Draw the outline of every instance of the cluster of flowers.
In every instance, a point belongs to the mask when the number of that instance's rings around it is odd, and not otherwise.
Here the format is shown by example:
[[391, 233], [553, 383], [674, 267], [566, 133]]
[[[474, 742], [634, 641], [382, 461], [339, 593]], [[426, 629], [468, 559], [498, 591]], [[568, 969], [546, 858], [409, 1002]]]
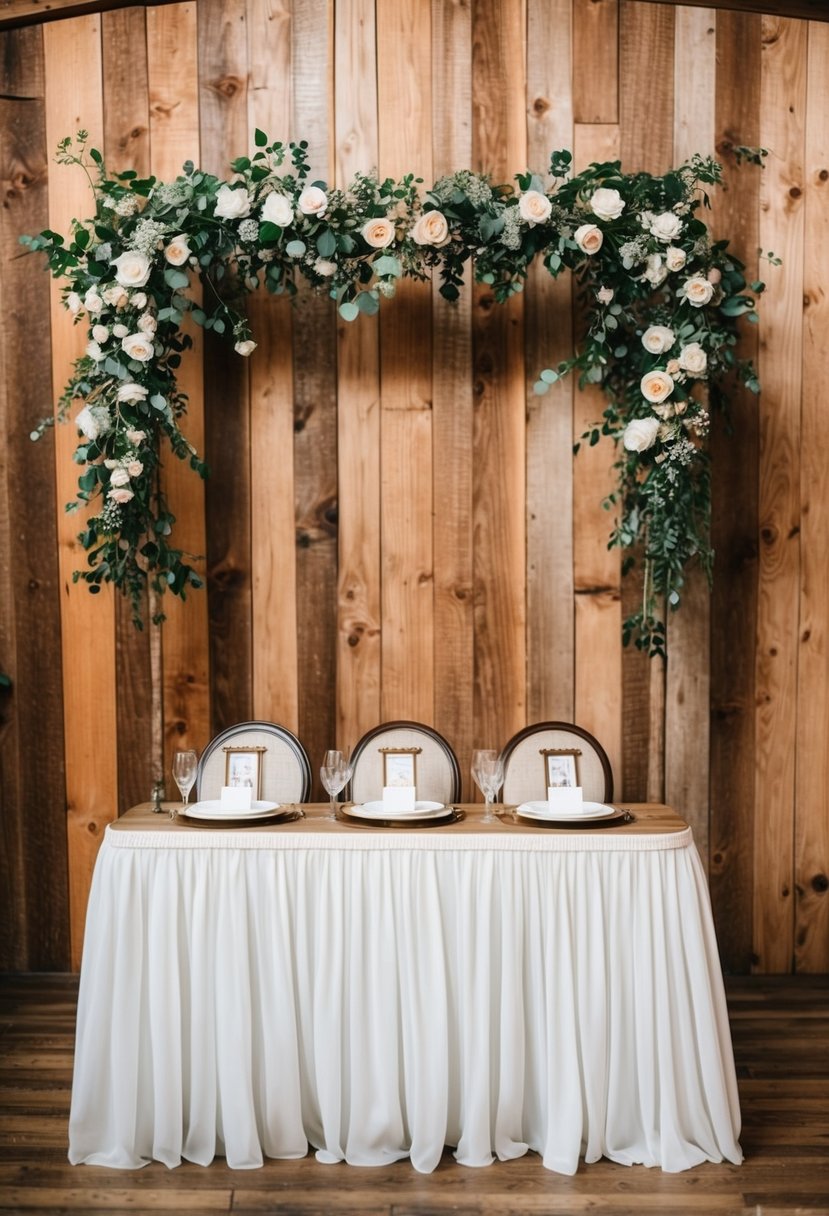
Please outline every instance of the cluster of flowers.
[[738, 262], [710, 238], [698, 215], [700, 184], [720, 181], [720, 166], [700, 157], [662, 177], [621, 174], [618, 163], [598, 165], [571, 177], [569, 152], [555, 152], [550, 161], [551, 190], [534, 174], [520, 175], [517, 189], [465, 170], [441, 179], [427, 192], [411, 174], [399, 181], [359, 173], [345, 190], [310, 180], [305, 144], [272, 143], [257, 130], [255, 154], [233, 161], [234, 177], [225, 183], [188, 165], [172, 184], [140, 179], [131, 171], [111, 178], [83, 132], [59, 145], [59, 162], [81, 166], [90, 178], [96, 205], [93, 219], [74, 223], [70, 241], [50, 231], [24, 241], [47, 254], [53, 275], [66, 279], [67, 309], [89, 325], [89, 341], [61, 400], [60, 418], [79, 400], [79, 500], [102, 499], [81, 536], [90, 567], [76, 575], [95, 589], [110, 580], [132, 596], [137, 620], [145, 584], [183, 596], [200, 579], [187, 557], [168, 542], [173, 520], [158, 486], [162, 439], [203, 477], [207, 469], [179, 429], [186, 402], [176, 386], [176, 370], [189, 340], [181, 328], [185, 318], [232, 339], [239, 355], [250, 356], [257, 347], [240, 306], [243, 295], [263, 283], [271, 292], [294, 294], [301, 279], [332, 296], [344, 320], [374, 314], [402, 277], [425, 278], [436, 272], [441, 293], [450, 300], [459, 296], [467, 261], [499, 301], [523, 289], [530, 265], [539, 257], [552, 275], [574, 271], [587, 314], [586, 340], [569, 360], [542, 372], [536, 388], [540, 393], [572, 369], [607, 392], [604, 421], [588, 435], [594, 443], [602, 432], [620, 441], [617, 525], [610, 542], [629, 547], [644, 540], [653, 598], [627, 629], [651, 650], [659, 650], [658, 596], [676, 605], [684, 566], [694, 555], [710, 565], [705, 435], [709, 418], [705, 387], [732, 371], [756, 389], [753, 369], [735, 357], [737, 317], [756, 313]]

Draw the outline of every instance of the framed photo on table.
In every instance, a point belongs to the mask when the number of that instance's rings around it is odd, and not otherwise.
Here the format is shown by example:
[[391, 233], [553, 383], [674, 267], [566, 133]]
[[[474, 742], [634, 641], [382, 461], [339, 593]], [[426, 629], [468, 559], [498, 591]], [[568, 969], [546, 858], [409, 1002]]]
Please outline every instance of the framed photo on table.
[[393, 749], [382, 748], [381, 752], [383, 756], [384, 775], [383, 782], [384, 787], [416, 787], [416, 757], [421, 748]]
[[225, 747], [226, 760], [225, 785], [234, 788], [251, 788], [253, 792], [252, 796], [254, 800], [259, 800], [261, 795], [262, 767], [262, 758], [265, 748], [260, 747]]
[[542, 749], [541, 753], [545, 763], [545, 788], [576, 788], [579, 784], [578, 759], [582, 753], [579, 749]]

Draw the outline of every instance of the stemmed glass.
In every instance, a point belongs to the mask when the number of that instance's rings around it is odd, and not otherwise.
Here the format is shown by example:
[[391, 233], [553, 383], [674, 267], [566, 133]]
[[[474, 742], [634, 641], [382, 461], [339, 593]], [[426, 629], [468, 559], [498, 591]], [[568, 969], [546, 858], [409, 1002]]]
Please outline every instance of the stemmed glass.
[[471, 771], [474, 779], [485, 799], [485, 807], [481, 818], [482, 822], [494, 822], [496, 818], [492, 812], [492, 807], [503, 782], [504, 778], [503, 763], [495, 749], [478, 749], [473, 752]]
[[337, 805], [337, 796], [343, 789], [351, 778], [352, 774], [352, 767], [344, 753], [338, 750], [327, 750], [324, 756], [320, 772], [321, 781], [330, 797], [330, 805], [329, 818], [336, 819]]
[[[179, 789], [182, 800], [182, 813], [186, 807], [190, 792], [196, 779], [197, 767], [197, 755], [194, 749], [176, 750], [173, 755], [172, 772], [176, 783]], [[171, 819], [175, 819], [177, 815], [176, 808], [172, 808], [170, 814]]]

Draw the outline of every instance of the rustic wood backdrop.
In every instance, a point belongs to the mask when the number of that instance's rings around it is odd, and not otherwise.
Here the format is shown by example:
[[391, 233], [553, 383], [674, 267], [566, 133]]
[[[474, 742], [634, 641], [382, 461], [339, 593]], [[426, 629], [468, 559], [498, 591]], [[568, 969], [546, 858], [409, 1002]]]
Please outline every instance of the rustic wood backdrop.
[[[824, 383], [829, 356], [829, 25], [816, 21], [631, 0], [203, 0], [92, 13], [0, 32], [0, 167], [2, 174], [0, 322], [5, 356], [0, 383], [0, 666], [14, 681], [0, 696], [0, 797], [2, 801], [2, 966], [23, 970], [78, 965], [90, 872], [106, 821], [151, 793], [154, 758], [184, 744], [202, 748], [216, 730], [254, 716], [296, 729], [316, 766], [325, 747], [350, 744], [380, 720], [405, 716], [432, 723], [451, 740], [466, 772], [473, 746], [498, 746], [530, 720], [573, 719], [599, 735], [612, 758], [618, 799], [667, 799], [692, 822], [710, 881], [724, 966], [734, 972], [829, 971], [829, 564], [829, 464]], [[163, 473], [182, 541], [205, 558], [208, 591], [168, 607], [163, 631], [134, 632], [123, 603], [72, 584], [78, 519], [62, 511], [75, 494], [74, 427], [32, 445], [31, 425], [50, 410], [83, 343], [37, 259], [19, 254], [18, 235], [89, 214], [90, 200], [82, 173], [53, 164], [57, 140], [85, 126], [113, 170], [129, 166], [169, 179], [188, 158], [219, 174], [250, 146], [256, 125], [275, 137], [308, 139], [315, 173], [342, 184], [359, 168], [433, 177], [464, 166], [489, 171], [500, 182], [529, 166], [544, 171], [552, 148], [573, 148], [576, 166], [619, 157], [625, 170], [664, 171], [695, 151], [715, 152], [729, 165], [736, 143], [769, 147], [768, 168], [736, 170], [715, 201], [713, 223], [756, 273], [758, 246], [784, 258], [782, 268], [761, 268], [769, 286], [758, 328], [747, 333], [743, 349], [758, 359], [764, 394], [734, 397], [731, 426], [714, 428], [714, 594], [695, 578], [670, 626], [668, 669], [620, 646], [620, 622], [641, 593], [635, 577], [621, 580], [619, 554], [605, 547], [611, 519], [601, 507], [613, 454], [604, 444], [572, 458], [571, 440], [601, 413], [601, 399], [564, 382], [541, 400], [530, 393], [537, 372], [572, 349], [571, 284], [534, 273], [524, 295], [499, 308], [486, 288], [471, 288], [454, 308], [427, 285], [405, 285], [379, 318], [340, 323], [328, 299], [253, 300], [250, 311], [259, 348], [248, 364], [200, 335], [184, 374], [191, 405], [187, 430], [214, 470], [206, 487], [171, 461]], [[163, 731], [152, 717], [154, 684], [163, 707]]]

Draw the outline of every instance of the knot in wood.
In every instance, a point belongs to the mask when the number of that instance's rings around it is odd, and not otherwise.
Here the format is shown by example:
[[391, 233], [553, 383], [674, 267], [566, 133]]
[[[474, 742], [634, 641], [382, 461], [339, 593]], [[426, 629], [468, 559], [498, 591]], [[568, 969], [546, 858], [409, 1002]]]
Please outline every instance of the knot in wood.
[[825, 893], [829, 887], [829, 879], [825, 874], [819, 873], [812, 878], [811, 883], [813, 890], [818, 893]]
[[230, 75], [219, 78], [213, 86], [216, 92], [228, 100], [232, 99], [239, 93], [243, 86], [242, 80], [238, 76]]

